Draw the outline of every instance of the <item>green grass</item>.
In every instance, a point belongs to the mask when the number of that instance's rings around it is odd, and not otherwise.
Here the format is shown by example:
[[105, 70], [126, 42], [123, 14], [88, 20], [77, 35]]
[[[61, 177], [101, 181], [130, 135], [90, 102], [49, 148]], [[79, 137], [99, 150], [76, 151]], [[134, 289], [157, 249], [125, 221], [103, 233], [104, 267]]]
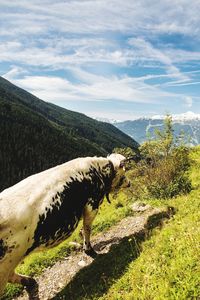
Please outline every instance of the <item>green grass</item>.
[[195, 190], [189, 197], [181, 197], [169, 202], [178, 209], [176, 216], [164, 226], [163, 231], [155, 230], [151, 239], [143, 243], [141, 255], [136, 260], [131, 262], [127, 267], [125, 274], [115, 282], [105, 295], [103, 295], [100, 299], [172, 299], [197, 299], [200, 294], [200, 256], [199, 252], [200, 246], [200, 216], [199, 209], [200, 197]]
[[200, 188], [199, 184], [200, 180], [200, 148], [196, 148], [192, 153], [193, 163], [191, 174], [194, 190], [187, 196], [182, 196], [168, 201], [168, 204], [173, 206], [178, 210], [173, 219], [166, 223], [162, 231], [155, 230], [151, 239], [143, 243], [141, 255], [136, 260], [131, 262], [127, 267], [125, 274], [118, 279], [106, 293], [100, 297], [101, 300], [110, 299], [114, 299], [118, 300], [123, 299], [175, 299], [179, 300], [188, 299], [200, 299]]

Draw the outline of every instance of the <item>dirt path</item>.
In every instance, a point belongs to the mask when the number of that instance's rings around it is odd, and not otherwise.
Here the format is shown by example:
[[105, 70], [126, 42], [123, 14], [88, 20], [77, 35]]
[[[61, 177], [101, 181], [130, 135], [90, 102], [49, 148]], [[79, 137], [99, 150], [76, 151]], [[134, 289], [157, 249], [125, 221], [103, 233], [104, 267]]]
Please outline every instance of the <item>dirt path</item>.
[[[169, 218], [172, 213], [173, 215], [173, 209], [169, 208], [153, 208], [149, 206], [137, 205], [137, 204], [133, 206], [133, 210], [137, 212], [135, 216], [130, 216], [124, 219], [119, 223], [111, 228], [107, 232], [99, 234], [92, 239], [92, 243], [96, 251], [101, 254], [109, 253], [111, 246], [118, 244], [125, 238], [130, 238], [139, 237], [143, 239], [148, 236], [150, 229], [162, 224], [163, 218]], [[76, 252], [58, 262], [52, 267], [47, 269], [39, 276], [36, 279], [39, 285], [39, 299], [44, 300], [49, 299], [53, 299], [73, 278], [81, 269], [92, 264], [94, 259], [82, 253], [80, 248]], [[28, 295], [25, 291], [24, 294], [14, 299], [22, 300], [29, 299]]]

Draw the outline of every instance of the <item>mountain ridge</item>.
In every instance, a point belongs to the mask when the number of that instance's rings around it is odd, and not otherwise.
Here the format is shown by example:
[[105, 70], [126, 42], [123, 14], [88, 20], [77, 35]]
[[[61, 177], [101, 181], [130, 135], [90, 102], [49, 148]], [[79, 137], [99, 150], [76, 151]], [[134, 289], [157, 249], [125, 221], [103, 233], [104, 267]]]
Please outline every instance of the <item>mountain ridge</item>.
[[[112, 124], [127, 134], [131, 137], [133, 136], [139, 143], [143, 143], [148, 139], [155, 136], [155, 129], [163, 130], [162, 129], [164, 125], [164, 120], [166, 116], [162, 115], [157, 115], [150, 117], [143, 117], [132, 120], [128, 120], [114, 123]], [[178, 138], [184, 131], [184, 139], [187, 144], [193, 146], [200, 144], [200, 115], [189, 111], [189, 112], [182, 114], [178, 114], [172, 115], [172, 121], [174, 132], [174, 136]]]

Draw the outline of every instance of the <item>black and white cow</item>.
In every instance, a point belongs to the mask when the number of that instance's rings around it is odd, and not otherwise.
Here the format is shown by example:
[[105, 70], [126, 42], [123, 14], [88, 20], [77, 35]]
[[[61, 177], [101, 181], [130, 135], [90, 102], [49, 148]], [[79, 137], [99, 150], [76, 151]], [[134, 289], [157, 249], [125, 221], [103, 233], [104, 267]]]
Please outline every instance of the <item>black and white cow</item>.
[[78, 158], [63, 164], [34, 175], [27, 178], [13, 186], [3, 191], [0, 195], [0, 294], [2, 293], [7, 282], [20, 283], [27, 287], [31, 287], [35, 282], [32, 278], [14, 273], [15, 268], [24, 257], [33, 251], [55, 246], [70, 236], [77, 226], [80, 219], [83, 215], [83, 227], [84, 249], [87, 254], [92, 255], [95, 253], [91, 246], [90, 241], [91, 225], [103, 200], [104, 196], [108, 196], [111, 191], [117, 190], [121, 187], [125, 187], [129, 186], [129, 182], [125, 176], [125, 172], [124, 165], [125, 157], [119, 154], [112, 154], [106, 158], [100, 157], [94, 157]]

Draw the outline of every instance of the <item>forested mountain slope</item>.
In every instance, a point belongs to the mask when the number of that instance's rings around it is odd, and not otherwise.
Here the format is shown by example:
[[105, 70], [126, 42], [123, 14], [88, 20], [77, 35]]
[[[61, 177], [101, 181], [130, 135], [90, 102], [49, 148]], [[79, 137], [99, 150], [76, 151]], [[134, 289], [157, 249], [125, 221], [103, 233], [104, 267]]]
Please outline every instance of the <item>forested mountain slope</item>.
[[0, 182], [0, 190], [10, 186], [22, 179], [32, 174], [69, 160], [79, 156], [98, 155], [105, 155], [110, 152], [115, 147], [130, 147], [137, 150], [138, 144], [134, 140], [110, 124], [105, 123], [94, 120], [82, 114], [70, 111], [60, 107], [43, 101], [34, 96], [22, 89], [12, 84], [0, 76], [0, 167], [1, 171]]

